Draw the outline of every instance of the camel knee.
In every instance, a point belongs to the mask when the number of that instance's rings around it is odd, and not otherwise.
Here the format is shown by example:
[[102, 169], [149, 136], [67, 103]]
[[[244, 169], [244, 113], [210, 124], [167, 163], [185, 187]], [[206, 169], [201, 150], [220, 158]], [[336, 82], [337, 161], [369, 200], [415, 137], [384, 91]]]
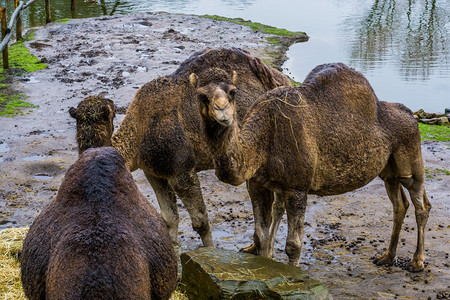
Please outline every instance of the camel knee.
[[399, 177], [399, 180], [402, 185], [406, 188], [408, 189], [411, 188], [414, 182], [414, 180], [412, 176], [402, 176], [404, 177]]

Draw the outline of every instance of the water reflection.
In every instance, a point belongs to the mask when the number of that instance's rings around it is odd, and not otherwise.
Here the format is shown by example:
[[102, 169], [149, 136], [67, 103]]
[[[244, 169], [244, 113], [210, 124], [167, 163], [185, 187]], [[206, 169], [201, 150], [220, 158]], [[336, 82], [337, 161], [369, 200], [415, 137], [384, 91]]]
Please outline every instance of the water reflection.
[[406, 1], [384, 0], [375, 0], [362, 18], [356, 18], [352, 16], [346, 19], [343, 26], [346, 33], [354, 31], [355, 37], [351, 43], [350, 58], [351, 64], [359, 67], [363, 72], [375, 68], [389, 60], [395, 65], [403, 80], [428, 80], [435, 72], [449, 74], [449, 49], [450, 35], [446, 24], [449, 22], [448, 1], [426, 0], [419, 1], [413, 0]]
[[[285, 65], [289, 75], [300, 81], [304, 79], [307, 73], [318, 64], [340, 61], [350, 65], [364, 73], [374, 87], [380, 99], [402, 102], [414, 110], [421, 108], [431, 112], [439, 112], [449, 105], [450, 85], [450, 0], [317, 0], [313, 1], [271, 0], [99, 0], [95, 3], [87, 3], [82, 0], [76, 0], [76, 12], [70, 12], [70, 0], [51, 0], [52, 19], [79, 18], [153, 11], [165, 11], [173, 13], [198, 14], [214, 14], [229, 17], [241, 17], [245, 19], [292, 30], [306, 31], [311, 38], [308, 42], [292, 46], [288, 52], [289, 59]], [[27, 9], [23, 18], [23, 27], [45, 25], [44, 1], [40, 0]], [[12, 0], [0, 0], [0, 5], [6, 5], [9, 17], [14, 9]]]

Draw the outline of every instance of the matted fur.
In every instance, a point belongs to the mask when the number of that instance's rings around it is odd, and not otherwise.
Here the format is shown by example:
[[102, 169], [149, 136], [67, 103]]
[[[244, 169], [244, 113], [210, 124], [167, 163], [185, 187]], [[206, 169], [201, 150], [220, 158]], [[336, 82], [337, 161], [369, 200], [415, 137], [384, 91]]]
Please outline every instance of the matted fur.
[[[410, 266], [410, 271], [421, 271], [424, 267], [424, 240], [425, 228], [431, 206], [426, 196], [424, 185], [424, 170], [421, 152], [420, 131], [411, 111], [402, 105], [379, 101], [370, 85], [362, 74], [342, 63], [319, 65], [308, 75], [300, 88], [285, 87], [272, 90], [262, 96], [252, 105], [240, 127], [237, 121], [227, 127], [220, 124], [208, 114], [203, 113], [203, 134], [215, 161], [217, 177], [221, 180], [236, 186], [250, 179], [249, 190], [253, 204], [255, 219], [255, 230], [254, 245], [244, 250], [266, 256], [271, 256], [278, 226], [286, 207], [289, 227], [286, 248], [290, 263], [297, 265], [300, 259], [303, 237], [303, 226], [307, 194], [332, 195], [344, 193], [363, 186], [378, 176], [384, 180], [387, 192], [394, 208], [394, 226], [388, 250], [374, 261], [380, 265], [393, 265], [402, 222], [409, 204], [402, 186], [408, 190], [414, 205], [418, 229], [417, 248]], [[199, 101], [202, 113], [215, 105], [212, 95], [204, 95], [204, 90], [199, 88], [203, 97], [208, 99]], [[234, 108], [233, 99], [230, 99], [230, 108]]]
[[[178, 226], [178, 209], [176, 203], [176, 195], [182, 200], [189, 212], [194, 230], [198, 232], [205, 246], [213, 246], [210, 224], [201, 192], [200, 185], [196, 172], [215, 167], [200, 133], [201, 120], [197, 103], [196, 84], [190, 81], [190, 75], [195, 73], [205, 82], [216, 85], [218, 89], [224, 81], [227, 85], [235, 80], [236, 93], [235, 97], [238, 108], [238, 119], [242, 119], [250, 106], [258, 96], [275, 87], [291, 85], [289, 79], [278, 71], [266, 65], [258, 58], [241, 49], [219, 48], [221, 49], [208, 49], [195, 53], [188, 59], [172, 74], [157, 78], [143, 85], [137, 92], [127, 110], [126, 115], [119, 128], [112, 137], [112, 144], [125, 159], [130, 170], [142, 169], [155, 191], [161, 209], [161, 213], [168, 227], [173, 242], [177, 242]], [[97, 126], [108, 129], [100, 121]], [[234, 71], [237, 76], [227, 76]], [[79, 125], [77, 130], [84, 130]], [[78, 132], [76, 136], [84, 136]]]
[[55, 199], [48, 204], [33, 222], [24, 241], [21, 259], [21, 274], [23, 286], [26, 296], [31, 299], [168, 299], [175, 288], [177, 277], [177, 261], [166, 226], [157, 212], [139, 191], [119, 152], [112, 147], [91, 148], [83, 152], [78, 159], [69, 169]]

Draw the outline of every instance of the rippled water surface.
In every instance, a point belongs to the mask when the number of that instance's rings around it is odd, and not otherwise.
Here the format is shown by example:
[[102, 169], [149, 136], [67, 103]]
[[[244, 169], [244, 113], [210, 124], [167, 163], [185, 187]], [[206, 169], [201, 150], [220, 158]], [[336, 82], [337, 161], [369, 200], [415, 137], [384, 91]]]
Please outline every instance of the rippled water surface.
[[[443, 112], [445, 107], [450, 107], [450, 0], [321, 0], [309, 1], [279, 0], [275, 1], [265, 0], [182, 0], [150, 1], [144, 0], [126, 1], [100, 0], [95, 3], [76, 1], [76, 12], [70, 12], [70, 0], [52, 0], [52, 19], [75, 18], [149, 11], [165, 11], [174, 13], [205, 14], [214, 14], [229, 17], [239, 17], [295, 31], [304, 31], [311, 37], [308, 42], [292, 46], [288, 53], [289, 59], [284, 66], [286, 74], [301, 82], [308, 72], [318, 64], [329, 62], [343, 62], [362, 72], [369, 80], [380, 99], [395, 102], [401, 102], [415, 110], [422, 108], [430, 112]], [[42, 25], [45, 19], [43, 1], [37, 1], [25, 15], [24, 26]], [[8, 12], [12, 12], [11, 1], [7, 1]], [[6, 1], [0, 1], [4, 5]]]

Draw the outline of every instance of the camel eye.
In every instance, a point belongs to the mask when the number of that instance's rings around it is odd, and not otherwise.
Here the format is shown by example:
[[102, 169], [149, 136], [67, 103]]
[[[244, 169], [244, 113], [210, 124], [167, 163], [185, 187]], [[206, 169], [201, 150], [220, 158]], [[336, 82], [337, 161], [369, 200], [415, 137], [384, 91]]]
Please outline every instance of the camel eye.
[[230, 89], [228, 93], [231, 98], [234, 99], [236, 93], [236, 89], [235, 88], [231, 88], [233, 89]]

